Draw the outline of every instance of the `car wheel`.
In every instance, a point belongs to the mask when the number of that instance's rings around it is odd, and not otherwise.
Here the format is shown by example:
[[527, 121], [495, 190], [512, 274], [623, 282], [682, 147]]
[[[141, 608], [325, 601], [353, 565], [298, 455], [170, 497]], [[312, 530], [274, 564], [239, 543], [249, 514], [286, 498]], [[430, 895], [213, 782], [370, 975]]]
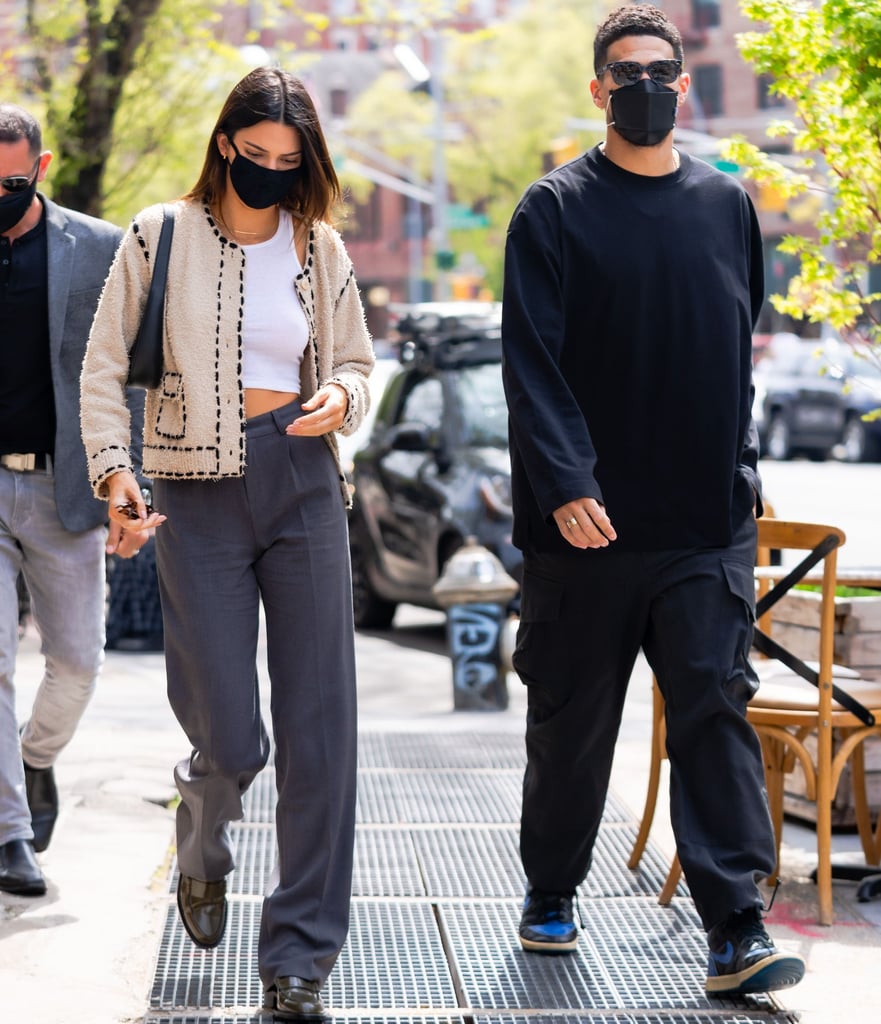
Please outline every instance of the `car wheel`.
[[858, 416], [850, 416], [846, 422], [842, 437], [842, 454], [844, 461], [855, 463], [864, 461], [867, 457], [868, 442], [865, 424]]
[[365, 552], [362, 544], [353, 537], [350, 541], [350, 546], [354, 623], [358, 629], [387, 629], [391, 626], [397, 606], [395, 602], [387, 601], [375, 592], [370, 583]]
[[767, 434], [767, 453], [770, 458], [779, 461], [788, 460], [792, 454], [790, 429], [783, 416], [779, 414], [773, 416], [769, 424]]

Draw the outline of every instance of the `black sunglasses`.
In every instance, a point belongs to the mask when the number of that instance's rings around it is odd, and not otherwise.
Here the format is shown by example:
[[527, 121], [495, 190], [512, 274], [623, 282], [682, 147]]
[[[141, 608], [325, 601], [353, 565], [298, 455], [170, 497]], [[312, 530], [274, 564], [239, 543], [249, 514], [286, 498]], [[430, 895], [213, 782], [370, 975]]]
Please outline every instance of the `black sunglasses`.
[[38, 170], [40, 161], [39, 155], [30, 174], [26, 176], [17, 175], [0, 178], [0, 186], [8, 193], [19, 193], [25, 191], [31, 184]]
[[644, 65], [634, 61], [617, 61], [606, 64], [597, 73], [599, 78], [606, 70], [611, 72], [613, 80], [619, 86], [634, 84], [641, 79], [643, 72], [648, 73], [651, 80], [659, 84], [667, 85], [673, 83], [681, 75], [682, 60], [676, 59], [659, 59]]
[[[131, 500], [124, 504], [120, 504], [115, 506], [117, 512], [122, 514], [131, 520], [136, 521], [140, 519], [135, 502]], [[147, 516], [153, 515], [156, 510], [148, 502], [145, 506]]]

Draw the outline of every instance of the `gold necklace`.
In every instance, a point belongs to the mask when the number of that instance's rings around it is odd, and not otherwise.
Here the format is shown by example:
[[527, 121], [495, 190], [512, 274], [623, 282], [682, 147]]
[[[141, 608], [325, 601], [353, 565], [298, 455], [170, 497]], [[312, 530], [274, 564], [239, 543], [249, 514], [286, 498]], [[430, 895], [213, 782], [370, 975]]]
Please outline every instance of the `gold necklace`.
[[252, 232], [236, 229], [226, 222], [220, 212], [220, 207], [218, 207], [215, 217], [224, 229], [225, 233], [229, 235], [234, 241], [238, 241], [239, 237], [266, 240], [274, 236], [278, 229], [279, 219], [277, 210], [275, 225], [268, 231], [265, 230]]

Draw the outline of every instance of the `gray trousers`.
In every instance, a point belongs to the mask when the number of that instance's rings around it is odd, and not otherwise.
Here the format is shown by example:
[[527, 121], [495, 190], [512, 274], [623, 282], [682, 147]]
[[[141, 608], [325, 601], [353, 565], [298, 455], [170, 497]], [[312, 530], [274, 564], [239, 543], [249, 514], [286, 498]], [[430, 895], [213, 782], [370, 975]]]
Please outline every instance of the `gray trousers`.
[[260, 602], [265, 616], [277, 791], [278, 884], [265, 896], [258, 949], [259, 971], [265, 986], [288, 974], [322, 982], [330, 972], [348, 933], [356, 788], [356, 705], [353, 620], [346, 520], [334, 461], [324, 439], [285, 436], [284, 428], [299, 412], [299, 401], [248, 421], [245, 476], [209, 481], [154, 481], [155, 505], [169, 518], [157, 531], [157, 557], [164, 622], [169, 700], [193, 748], [191, 756], [178, 764], [175, 773], [182, 800], [177, 813], [177, 855], [181, 873], [206, 881], [222, 879], [235, 867], [227, 823], [243, 818], [242, 796], [268, 760], [269, 745], [260, 710], [256, 667]]
[[628, 553], [610, 548], [560, 554], [525, 555], [520, 627], [513, 665], [528, 688], [527, 753], [520, 841], [525, 874], [533, 887], [553, 891], [574, 891], [587, 874], [603, 811], [626, 690], [639, 648], [644, 650], [665, 699], [668, 751], [671, 773], [671, 819], [681, 862], [698, 912], [707, 930], [737, 909], [763, 905], [756, 879], [769, 875], [775, 864], [775, 840], [767, 803], [760, 743], [744, 712], [758, 682], [748, 659], [753, 629], [756, 526], [751, 516], [741, 527], [730, 548]]
[[[15, 839], [32, 839], [31, 817], [26, 798], [22, 757], [35, 769], [49, 768], [71, 739], [95, 689], [104, 656], [105, 558], [106, 530], [102, 525], [76, 534], [65, 529], [58, 516], [55, 495], [55, 481], [51, 472], [16, 472], [0, 467], [0, 846]], [[15, 582], [22, 571], [31, 597], [31, 608], [40, 636], [45, 669], [19, 743], [14, 681], [18, 639], [18, 595]]]

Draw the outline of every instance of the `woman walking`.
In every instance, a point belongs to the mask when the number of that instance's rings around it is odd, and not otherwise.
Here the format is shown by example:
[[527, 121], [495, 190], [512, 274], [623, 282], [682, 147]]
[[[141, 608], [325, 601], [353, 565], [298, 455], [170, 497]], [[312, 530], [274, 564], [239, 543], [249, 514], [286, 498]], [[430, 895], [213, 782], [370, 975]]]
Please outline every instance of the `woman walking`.
[[177, 814], [178, 904], [184, 926], [196, 945], [210, 949], [222, 940], [226, 921], [226, 877], [234, 865], [227, 823], [242, 817], [242, 796], [268, 759], [270, 746], [260, 713], [256, 665], [260, 603], [265, 616], [277, 788], [278, 879], [263, 905], [258, 957], [267, 1006], [286, 1019], [319, 1020], [326, 1016], [319, 994], [347, 935], [354, 831], [356, 736], [354, 644], [345, 506], [349, 498], [333, 432], [352, 434], [366, 412], [373, 353], [350, 260], [329, 218], [341, 192], [313, 103], [301, 81], [280, 69], [258, 68], [237, 84], [221, 109], [197, 184], [174, 206], [175, 222], [166, 293], [163, 379], [146, 398], [144, 473], [152, 479], [155, 511], [145, 504], [129, 460], [128, 420], [123, 399], [131, 347], [145, 300], [162, 218], [160, 205], [136, 215], [110, 273], [94, 323], [82, 376], [83, 432], [94, 493], [109, 501], [109, 516], [127, 528], [155, 528], [164, 624], [169, 700], [193, 750], [174, 770], [181, 800]]

